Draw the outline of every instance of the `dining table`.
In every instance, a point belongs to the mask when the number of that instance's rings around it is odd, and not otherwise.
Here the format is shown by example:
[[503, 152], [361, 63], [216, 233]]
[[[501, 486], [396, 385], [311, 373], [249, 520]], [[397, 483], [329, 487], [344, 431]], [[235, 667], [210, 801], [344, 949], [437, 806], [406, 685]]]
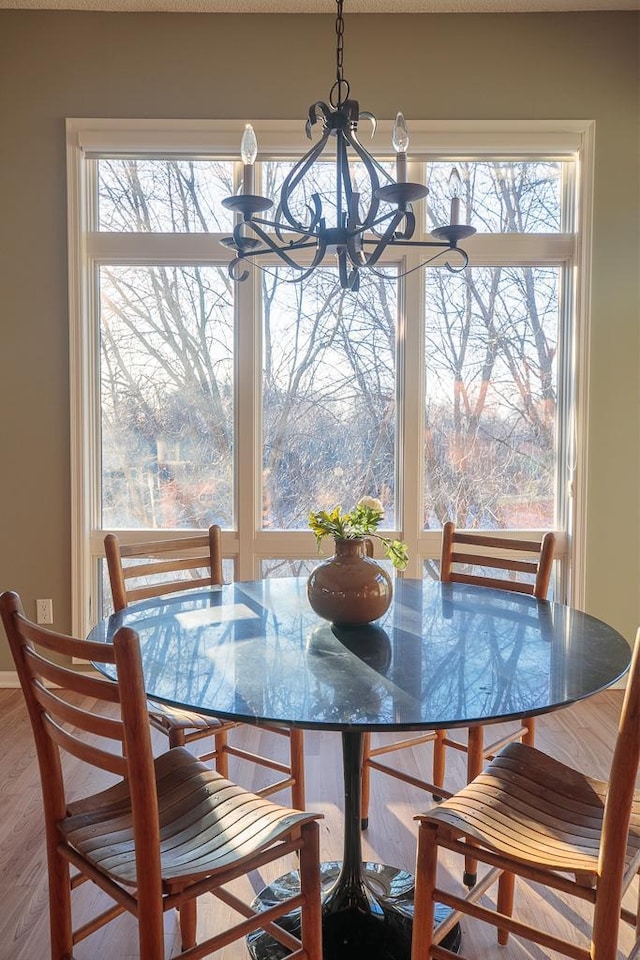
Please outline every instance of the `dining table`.
[[[394, 579], [392, 606], [375, 624], [341, 627], [318, 618], [308, 603], [306, 578], [271, 578], [173, 594], [135, 603], [98, 623], [88, 636], [108, 643], [121, 626], [131, 627], [139, 634], [146, 690], [151, 699], [217, 717], [252, 724], [276, 724], [313, 731], [341, 732], [344, 785], [344, 832], [342, 861], [322, 863], [324, 958], [332, 960], [409, 960], [413, 911], [413, 875], [408, 867], [362, 861], [360, 807], [363, 734], [379, 731], [386, 733], [464, 727], [546, 714], [593, 695], [620, 680], [630, 664], [630, 646], [621, 634], [603, 621], [565, 605], [513, 592], [432, 580]], [[294, 869], [259, 892], [255, 905], [264, 907], [291, 894], [299, 880]], [[248, 947], [253, 960], [281, 960], [288, 951], [265, 932], [249, 938]], [[454, 951], [459, 946], [460, 928], [453, 924], [443, 945]], [[278, 921], [295, 928], [299, 918], [294, 913]], [[105, 675], [113, 677], [113, 667], [95, 664]], [[416, 814], [427, 801], [416, 799]]]

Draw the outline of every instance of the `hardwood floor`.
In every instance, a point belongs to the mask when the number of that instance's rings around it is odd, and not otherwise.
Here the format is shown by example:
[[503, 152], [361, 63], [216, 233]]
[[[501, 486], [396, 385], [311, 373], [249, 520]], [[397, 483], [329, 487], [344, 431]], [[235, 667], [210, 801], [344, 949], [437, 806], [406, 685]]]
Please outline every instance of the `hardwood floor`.
[[[20, 690], [0, 690], [0, 904], [0, 960], [49, 960], [47, 881], [39, 786], [33, 745]], [[615, 689], [539, 720], [537, 742], [539, 748], [593, 775], [606, 778], [623, 693]], [[413, 870], [416, 831], [412, 817], [429, 802], [423, 793], [401, 782], [373, 773], [370, 828], [363, 836], [363, 857]], [[340, 859], [342, 832], [342, 776], [339, 734], [330, 733], [306, 734], [307, 807], [324, 813], [321, 837], [323, 859]], [[519, 883], [516, 889], [516, 908], [525, 921], [533, 919], [551, 931], [569, 936], [573, 924], [577, 925], [576, 939], [587, 930], [587, 908], [530, 884]], [[76, 948], [74, 960], [137, 960], [135, 922], [123, 916]], [[464, 948], [468, 956], [491, 960], [546, 960], [548, 952], [512, 938], [506, 947], [498, 947], [493, 929], [469, 920], [463, 924]], [[227, 922], [226, 909], [202, 897], [199, 909], [199, 928], [201, 935]], [[250, 789], [262, 785], [265, 772], [238, 762], [232, 769], [232, 777]], [[169, 913], [165, 919], [167, 958], [180, 955], [175, 915]], [[78, 915], [90, 914], [98, 897], [87, 885], [75, 893]], [[90, 781], [74, 761], [67, 767], [80, 794], [104, 785]], [[238, 943], [217, 954], [217, 960], [245, 960], [247, 954], [243, 943]], [[268, 735], [243, 728], [242, 736], [250, 750], [258, 748]], [[463, 756], [449, 750], [450, 771], [462, 786]], [[417, 751], [404, 751], [396, 757], [410, 769], [418, 765]], [[277, 873], [237, 881], [258, 890]], [[454, 889], [460, 876], [458, 862], [444, 864]], [[621, 957], [628, 951], [632, 938], [627, 928], [620, 937]], [[636, 889], [628, 893], [628, 907], [635, 909]], [[270, 736], [270, 744], [281, 739]], [[159, 749], [167, 742], [159, 738]]]

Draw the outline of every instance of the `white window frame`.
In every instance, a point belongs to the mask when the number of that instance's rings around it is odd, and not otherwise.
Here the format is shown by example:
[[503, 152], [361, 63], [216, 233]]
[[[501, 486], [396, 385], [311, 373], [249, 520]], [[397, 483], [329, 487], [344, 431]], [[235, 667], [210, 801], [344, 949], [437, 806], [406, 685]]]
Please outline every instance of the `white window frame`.
[[[67, 119], [67, 149], [70, 335], [72, 558], [72, 630], [83, 636], [98, 618], [98, 559], [103, 556], [103, 529], [98, 526], [99, 511], [98, 306], [94, 278], [100, 262], [156, 263], [228, 262], [232, 254], [216, 243], [216, 234], [112, 234], [96, 231], [91, 166], [84, 160], [106, 154], [190, 155], [238, 158], [240, 121], [124, 120]], [[560, 410], [559, 421], [569, 436], [561, 438], [563, 449], [572, 450], [559, 473], [563, 513], [557, 553], [566, 560], [563, 594], [575, 607], [583, 607], [585, 586], [587, 439], [594, 141], [596, 125], [591, 121], [411, 121], [413, 164], [450, 156], [574, 157], [577, 161], [577, 213], [574, 231], [560, 234], [475, 236], [464, 243], [471, 265], [544, 263], [564, 268], [565, 284], [572, 284], [572, 316], [560, 316], [560, 323], [571, 333], [558, 376], [572, 383], [570, 409]], [[239, 579], [257, 578], [262, 558], [314, 556], [315, 546], [310, 531], [260, 531], [261, 511], [256, 487], [243, 464], [260, 462], [260, 401], [256, 385], [260, 380], [260, 326], [256, 270], [237, 289], [236, 312], [254, 318], [254, 325], [236, 324], [236, 369], [238, 405], [236, 420], [236, 531], [223, 532], [224, 555], [235, 560]], [[422, 576], [423, 560], [439, 557], [440, 532], [422, 530], [422, 493], [415, 464], [422, 462], [421, 429], [399, 431], [398, 515], [404, 528], [395, 532], [407, 541], [411, 558], [407, 576]], [[422, 417], [424, 406], [424, 309], [421, 269], [404, 279], [399, 312], [402, 357], [398, 357], [399, 390], [407, 407]], [[262, 154], [272, 157], [300, 156], [308, 147], [300, 121], [259, 121], [254, 123]], [[390, 155], [392, 121], [380, 122], [372, 151], [377, 156]], [[409, 266], [418, 263], [421, 253], [413, 247], [405, 257]], [[171, 531], [145, 531], [145, 538], [165, 538]], [[139, 531], [121, 534], [123, 540], [141, 538]]]

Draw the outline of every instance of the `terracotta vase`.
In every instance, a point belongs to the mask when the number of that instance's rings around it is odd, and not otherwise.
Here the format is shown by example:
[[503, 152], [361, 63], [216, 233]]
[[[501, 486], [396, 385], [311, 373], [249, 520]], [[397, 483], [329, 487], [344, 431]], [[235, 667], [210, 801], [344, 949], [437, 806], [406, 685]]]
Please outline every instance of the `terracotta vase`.
[[392, 583], [390, 577], [380, 565], [365, 555], [365, 539], [335, 540], [335, 555], [315, 568], [308, 578], [307, 591], [309, 602], [313, 610], [322, 618], [340, 625], [353, 625], [369, 623], [381, 617], [390, 606], [392, 595]]

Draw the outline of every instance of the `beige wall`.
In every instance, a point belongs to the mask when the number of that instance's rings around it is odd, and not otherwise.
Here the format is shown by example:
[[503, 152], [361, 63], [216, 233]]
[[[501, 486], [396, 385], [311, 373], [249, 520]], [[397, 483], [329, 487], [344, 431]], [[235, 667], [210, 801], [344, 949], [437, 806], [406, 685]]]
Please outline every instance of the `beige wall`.
[[[35, 597], [53, 597], [56, 626], [67, 630], [70, 618], [69, 402], [64, 117], [87, 117], [303, 118], [311, 101], [327, 97], [334, 70], [332, 17], [307, 15], [239, 16], [0, 11], [0, 432], [2, 456], [0, 475], [0, 587], [19, 590], [28, 614], [35, 614]], [[632, 13], [584, 14], [347, 16], [345, 72], [362, 107], [388, 119], [400, 108], [410, 118], [579, 118], [596, 120], [595, 224], [593, 274], [587, 609], [632, 636], [640, 619], [639, 496], [639, 224], [638, 15]], [[4, 640], [0, 637], [0, 671], [12, 668]]]

